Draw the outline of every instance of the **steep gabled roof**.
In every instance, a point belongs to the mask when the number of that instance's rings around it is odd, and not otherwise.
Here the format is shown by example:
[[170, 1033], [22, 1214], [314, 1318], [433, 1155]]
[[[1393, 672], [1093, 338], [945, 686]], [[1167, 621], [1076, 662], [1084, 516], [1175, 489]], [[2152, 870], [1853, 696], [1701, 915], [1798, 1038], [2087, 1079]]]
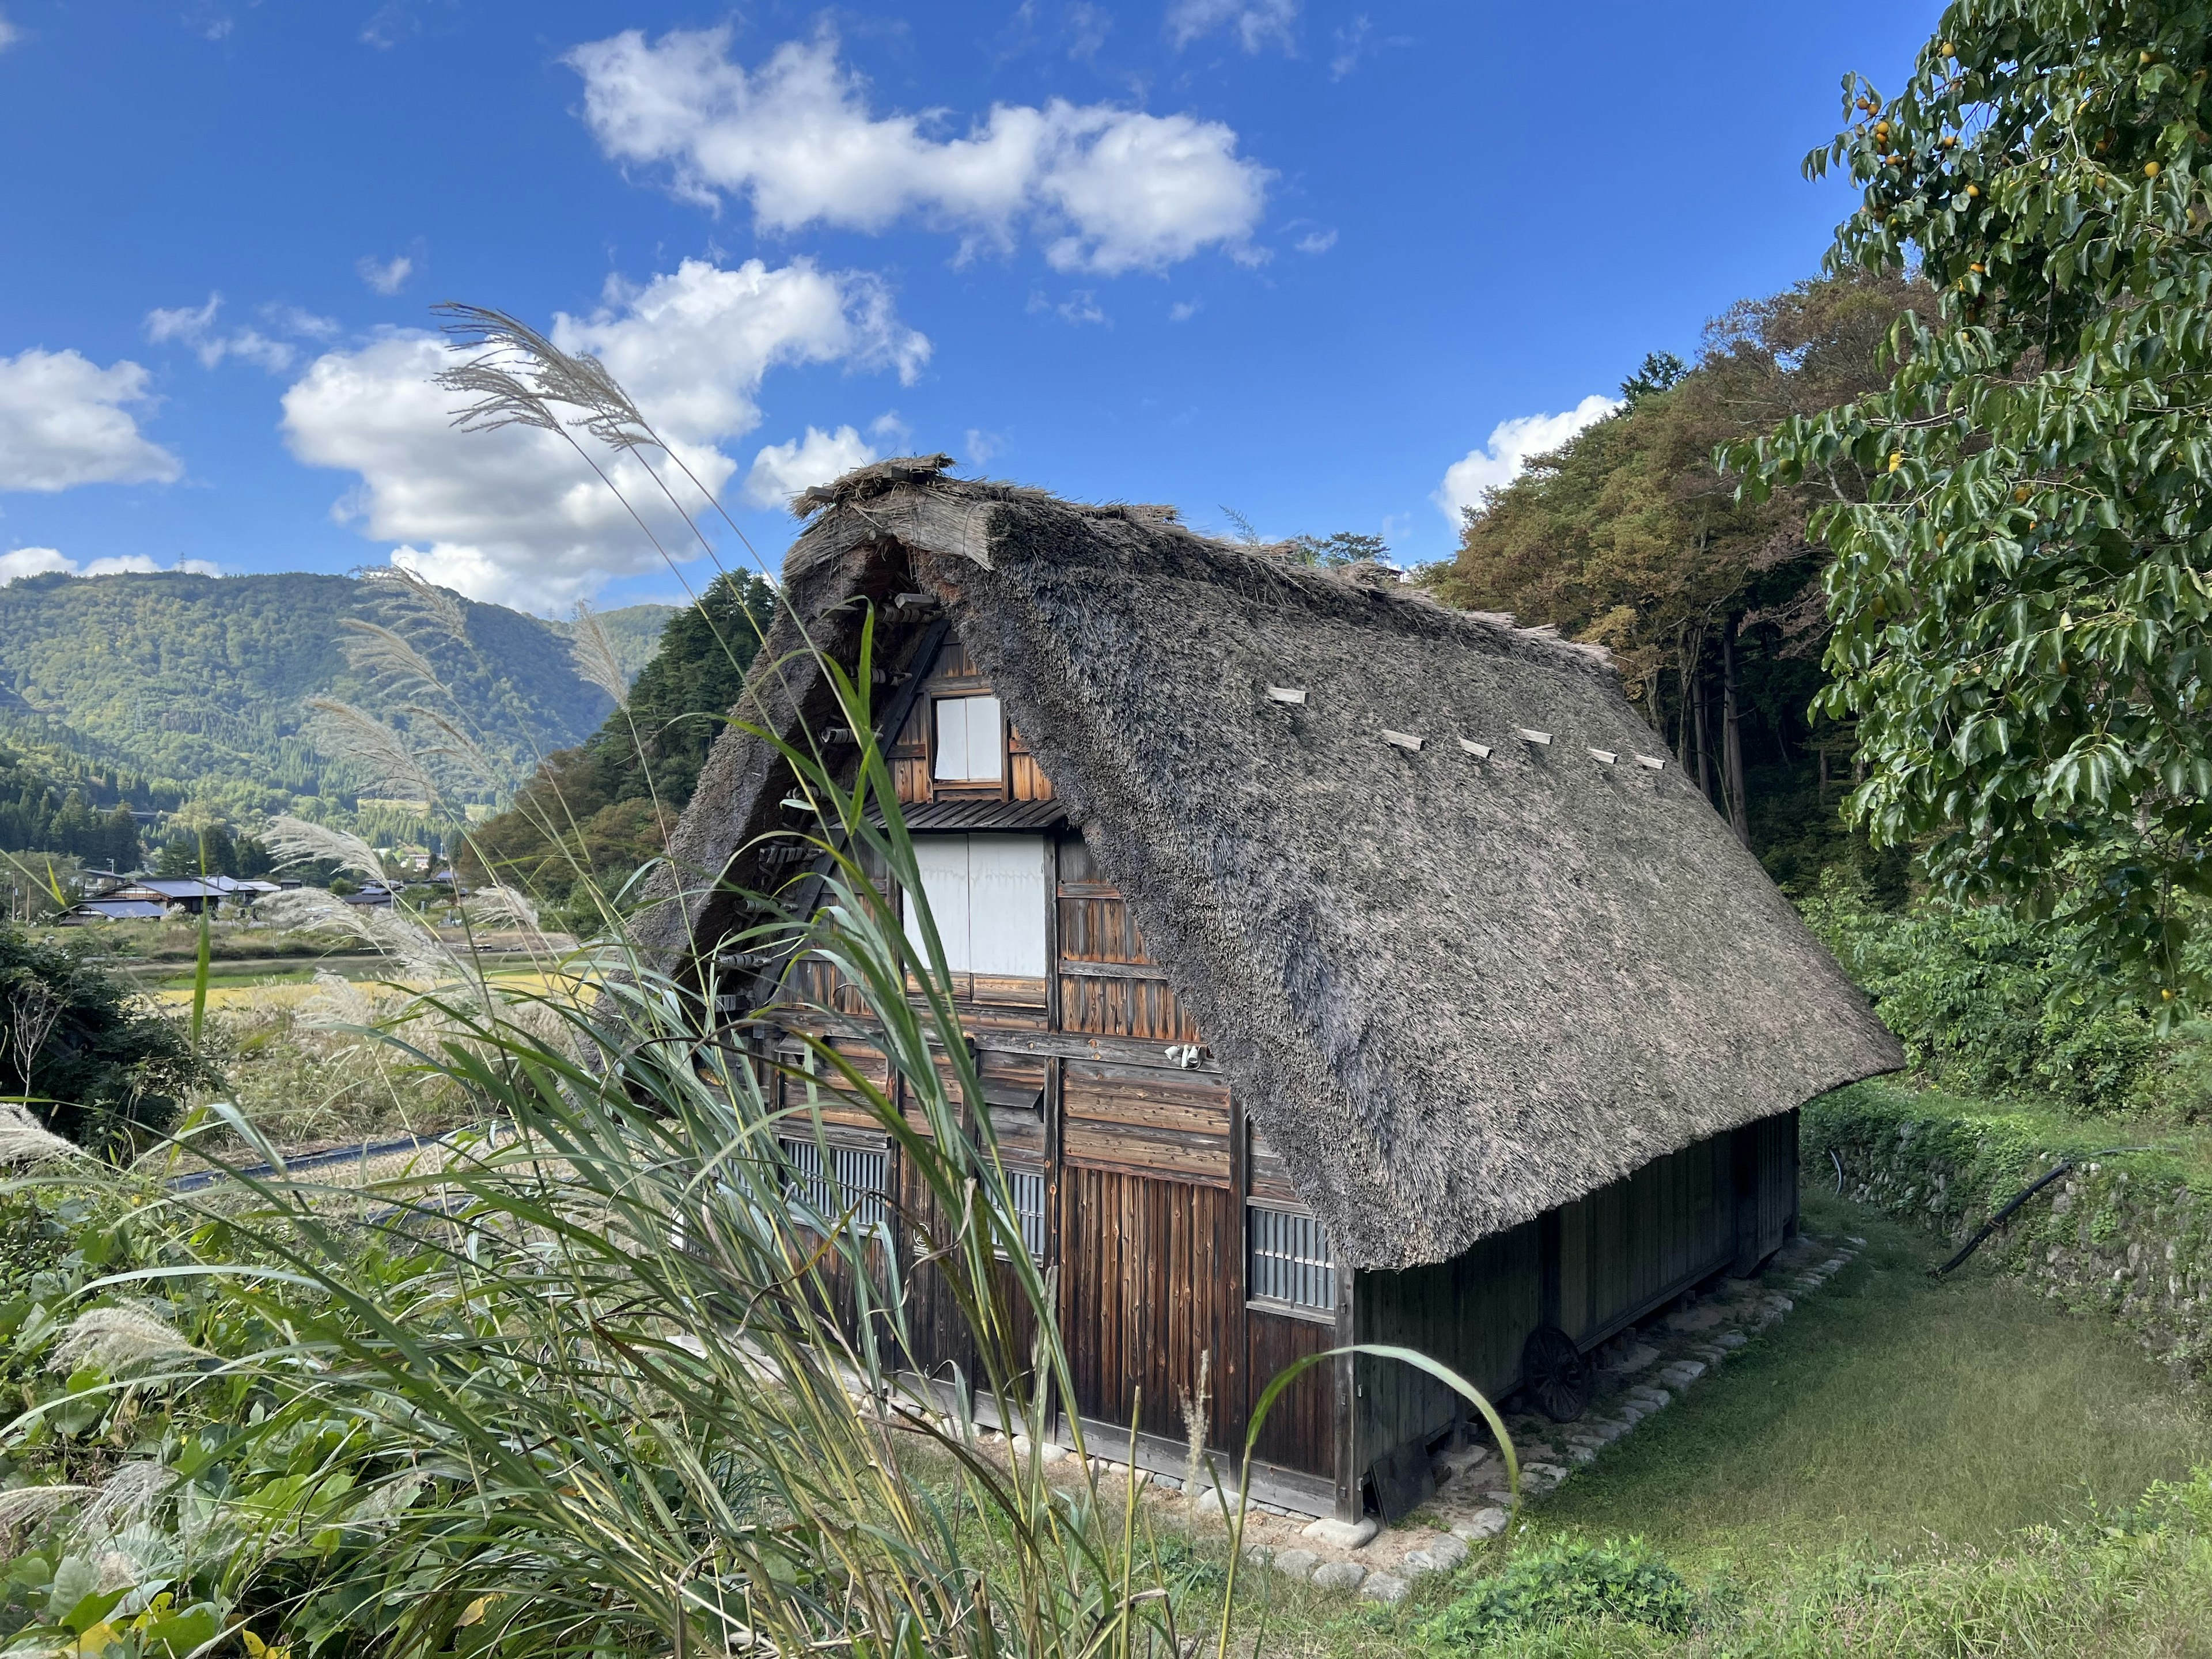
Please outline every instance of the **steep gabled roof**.
[[[1453, 611], [1389, 580], [1345, 579], [1191, 533], [1165, 508], [1074, 505], [1027, 489], [941, 478], [925, 460], [865, 469], [801, 501], [815, 515], [786, 560], [787, 592], [829, 651], [852, 651], [863, 598], [890, 623], [900, 591], [933, 594], [1007, 708], [1264, 1133], [1352, 1266], [1388, 1268], [1436, 1261], [1686, 1146], [1902, 1063], [1896, 1041], [1705, 799], [1664, 758], [1601, 653], [1496, 617]], [[677, 866], [713, 872], [770, 823], [785, 781], [769, 747], [732, 728], [716, 745], [671, 847]], [[744, 717], [786, 732], [835, 720], [787, 618], [748, 688]], [[663, 905], [651, 925], [668, 954], [720, 925], [708, 897]]]

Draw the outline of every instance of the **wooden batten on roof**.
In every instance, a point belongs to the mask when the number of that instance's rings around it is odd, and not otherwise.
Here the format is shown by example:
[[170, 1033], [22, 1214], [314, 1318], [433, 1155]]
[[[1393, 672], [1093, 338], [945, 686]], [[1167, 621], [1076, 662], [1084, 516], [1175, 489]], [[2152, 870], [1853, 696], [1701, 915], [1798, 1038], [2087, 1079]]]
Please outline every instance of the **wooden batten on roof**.
[[[1046, 808], [1079, 829], [1257, 1126], [1350, 1267], [1390, 1269], [1437, 1262], [1687, 1146], [1902, 1062], [1895, 1040], [1697, 790], [1674, 770], [1589, 763], [1651, 744], [1603, 653], [1498, 617], [1452, 611], [1398, 583], [1342, 578], [1193, 533], [1164, 509], [1076, 505], [1026, 488], [945, 478], [940, 457], [866, 467], [801, 499], [811, 521], [786, 560], [786, 590], [818, 646], [850, 662], [865, 599], [885, 614], [878, 642], [948, 628], [976, 663], [1054, 786], [1050, 802], [955, 803], [956, 811]], [[717, 744], [672, 844], [671, 869], [718, 872], [777, 817], [788, 781], [772, 748], [732, 726]], [[744, 719], [788, 734], [837, 722], [828, 686], [782, 617], [740, 708]], [[646, 935], [672, 962], [688, 939], [719, 937], [727, 900], [704, 891], [663, 900]]]

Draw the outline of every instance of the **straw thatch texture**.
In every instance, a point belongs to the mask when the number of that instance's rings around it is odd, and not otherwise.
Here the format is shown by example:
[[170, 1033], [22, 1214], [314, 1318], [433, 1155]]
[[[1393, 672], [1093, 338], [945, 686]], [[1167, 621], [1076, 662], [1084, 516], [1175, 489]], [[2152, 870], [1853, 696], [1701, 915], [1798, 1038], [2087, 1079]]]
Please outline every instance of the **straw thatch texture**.
[[[786, 562], [789, 592], [830, 651], [851, 649], [860, 597], [933, 593], [999, 693], [1263, 1132], [1352, 1266], [1389, 1268], [1432, 1261], [1629, 1174], [1653, 1158], [1902, 1062], [1899, 1048], [1851, 984], [1692, 785], [1635, 758], [1662, 754], [1601, 653], [1498, 618], [1454, 612], [1368, 572], [1341, 579], [1192, 534], [1163, 508], [1082, 507], [1028, 490], [934, 478], [907, 463], [902, 475], [866, 469], [800, 504], [817, 514]], [[675, 840], [678, 864], [717, 872], [769, 823], [781, 784], [766, 746], [732, 729], [716, 747]], [[795, 658], [757, 672], [747, 716], [791, 731], [797, 710], [825, 719], [813, 672]], [[709, 900], [663, 908], [662, 944], [679, 946], [687, 921], [710, 938], [723, 921]], [[1270, 700], [1269, 686], [1304, 689], [1302, 707]]]

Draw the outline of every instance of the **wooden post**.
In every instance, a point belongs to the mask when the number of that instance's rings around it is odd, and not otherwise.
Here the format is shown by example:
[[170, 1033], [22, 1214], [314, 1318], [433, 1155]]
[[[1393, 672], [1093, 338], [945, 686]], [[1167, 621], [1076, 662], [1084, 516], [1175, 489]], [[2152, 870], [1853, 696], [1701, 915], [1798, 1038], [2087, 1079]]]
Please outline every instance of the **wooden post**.
[[[1334, 1479], [1337, 1519], [1357, 1522], [1364, 1510], [1360, 1480], [1364, 1468], [1358, 1434], [1358, 1372], [1356, 1357], [1346, 1352], [1331, 1362], [1334, 1382], [1332, 1419], [1335, 1443]], [[1337, 1268], [1338, 1303], [1334, 1346], [1346, 1349], [1357, 1340], [1356, 1272], [1340, 1263]]]
[[1215, 1384], [1216, 1420], [1225, 1427], [1224, 1446], [1241, 1448], [1249, 1423], [1253, 1389], [1250, 1379], [1250, 1316], [1248, 1304], [1249, 1157], [1249, 1135], [1242, 1093], [1232, 1087], [1229, 1101], [1231, 1220], [1233, 1245], [1225, 1262], [1231, 1281], [1224, 1302], [1227, 1326], [1218, 1338], [1223, 1352]]
[[1544, 1212], [1539, 1219], [1540, 1294], [1539, 1323], [1562, 1328], [1563, 1283], [1562, 1270], [1562, 1210], [1556, 1206]]

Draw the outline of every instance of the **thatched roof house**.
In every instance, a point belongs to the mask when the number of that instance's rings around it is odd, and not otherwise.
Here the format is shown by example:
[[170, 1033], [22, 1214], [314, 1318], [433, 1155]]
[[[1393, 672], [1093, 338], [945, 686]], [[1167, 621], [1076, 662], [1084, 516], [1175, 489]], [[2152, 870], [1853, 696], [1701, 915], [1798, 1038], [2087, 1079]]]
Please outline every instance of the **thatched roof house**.
[[[888, 661], [941, 618], [971, 678], [1002, 702], [1008, 765], [995, 780], [946, 781], [921, 692], [963, 690], [944, 662], [912, 661], [899, 739], [915, 757], [915, 807], [960, 808], [981, 829], [1067, 825], [1081, 879], [1060, 865], [1060, 904], [1095, 887], [1124, 901], [1147, 963], [1198, 1030], [1241, 1121], [1315, 1219], [1339, 1268], [1396, 1271], [1440, 1263], [1834, 1087], [1899, 1065], [1895, 1040], [1627, 702], [1603, 653], [1499, 617], [1453, 611], [1378, 569], [1334, 574], [1191, 532], [1170, 508], [1076, 505], [1031, 489], [944, 477], [942, 458], [866, 467], [805, 498], [810, 521], [786, 560], [788, 597], [833, 654], [854, 650], [863, 601], [875, 605]], [[718, 872], [774, 823], [787, 780], [772, 750], [732, 729], [716, 746], [671, 848], [678, 867]], [[787, 617], [764, 652], [744, 715], [784, 732], [836, 720]], [[728, 927], [726, 897], [705, 891], [663, 905], [652, 925], [670, 952]], [[1077, 984], [1061, 960], [1051, 991]]]

